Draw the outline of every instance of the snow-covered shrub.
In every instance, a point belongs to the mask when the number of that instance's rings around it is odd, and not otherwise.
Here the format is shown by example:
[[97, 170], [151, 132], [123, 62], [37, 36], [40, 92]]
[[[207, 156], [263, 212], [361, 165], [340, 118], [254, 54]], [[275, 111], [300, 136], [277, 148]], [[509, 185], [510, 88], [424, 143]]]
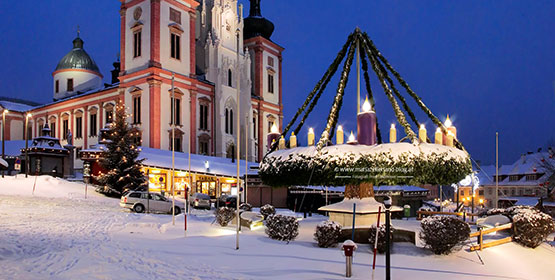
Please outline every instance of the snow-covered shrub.
[[264, 216], [265, 220], [268, 216], [273, 215], [276, 213], [275, 207], [269, 204], [266, 204], [260, 208], [260, 214]]
[[[387, 248], [386, 243], [386, 228], [385, 224], [383, 224], [379, 226], [378, 231], [378, 237], [377, 250], [380, 254], [385, 252]], [[376, 227], [374, 224], [369, 230], [369, 240], [371, 249], [373, 250], [376, 236]], [[390, 225], [390, 240], [393, 240], [393, 233], [394, 229]], [[394, 242], [390, 242], [390, 247], [391, 245]]]
[[420, 211], [426, 211], [433, 212], [438, 210], [430, 206], [424, 205], [422, 206], [417, 210]]
[[253, 206], [251, 204], [247, 203], [244, 203], [240, 204], [240, 210], [247, 211], [252, 211]]
[[487, 216], [498, 215], [506, 215], [506, 209], [500, 208], [494, 208], [487, 210], [488, 211], [484, 214]]
[[324, 221], [317, 225], [316, 230], [314, 234], [314, 238], [318, 243], [318, 247], [331, 247], [336, 245], [341, 235], [341, 231], [342, 227], [339, 223], [333, 221], [327, 220], [329, 221]]
[[265, 231], [268, 236], [272, 239], [289, 242], [297, 237], [299, 233], [298, 228], [299, 228], [299, 224], [295, 217], [280, 215], [271, 215], [266, 218], [266, 227]]
[[470, 228], [468, 224], [454, 217], [446, 216], [431, 216], [421, 220], [421, 227], [422, 229], [419, 236], [423, 240], [427, 247], [431, 249], [436, 254], [449, 254], [453, 249], [453, 248], [469, 238]]
[[541, 212], [537, 209], [533, 207], [529, 206], [520, 205], [518, 206], [513, 206], [506, 209], [505, 210], [505, 215], [512, 219], [515, 215], [523, 213], [537, 213]]
[[540, 245], [555, 229], [555, 224], [551, 216], [541, 212], [528, 209], [520, 209], [517, 214], [513, 216], [513, 240], [516, 242], [528, 247], [534, 248]]
[[220, 207], [215, 210], [215, 212], [216, 222], [222, 226], [223, 227], [227, 226], [231, 220], [235, 217], [235, 209], [230, 208], [226, 207]]

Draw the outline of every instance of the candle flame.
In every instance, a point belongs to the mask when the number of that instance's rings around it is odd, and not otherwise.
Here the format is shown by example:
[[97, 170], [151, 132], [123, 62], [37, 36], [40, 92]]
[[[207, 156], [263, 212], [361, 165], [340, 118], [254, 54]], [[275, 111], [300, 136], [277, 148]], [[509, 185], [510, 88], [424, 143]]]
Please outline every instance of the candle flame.
[[337, 128], [337, 131], [343, 131], [343, 128], [340, 124]]
[[311, 127], [310, 127], [308, 132], [309, 134], [313, 134], [314, 132], [313, 128]]
[[448, 135], [450, 135], [454, 137], [454, 133], [452, 131], [448, 131]]
[[271, 128], [271, 133], [278, 133], [278, 129], [276, 123], [274, 123]]
[[293, 131], [291, 134], [291, 137], [295, 136], [295, 133]]
[[436, 129], [436, 133], [441, 133], [441, 129], [439, 127]]
[[391, 125], [391, 129], [396, 129], [395, 125], [393, 122]]
[[354, 142], [355, 141], [355, 137], [352, 131], [351, 132], [349, 138], [348, 137], [349, 142]]
[[449, 115], [447, 115], [447, 117], [445, 121], [445, 126], [447, 127], [451, 127], [452, 125], [452, 123], [449, 117]]
[[423, 124], [421, 124], [420, 127], [420, 129], [425, 129], [425, 125]]
[[363, 113], [364, 112], [370, 112], [371, 110], [372, 109], [370, 104], [368, 100], [368, 98], [367, 96], [362, 106]]

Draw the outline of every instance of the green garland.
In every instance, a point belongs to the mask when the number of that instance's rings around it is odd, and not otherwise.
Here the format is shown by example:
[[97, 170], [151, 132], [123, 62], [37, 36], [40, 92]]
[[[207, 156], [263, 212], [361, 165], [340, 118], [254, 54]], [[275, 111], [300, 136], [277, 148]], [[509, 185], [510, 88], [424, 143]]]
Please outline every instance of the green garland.
[[328, 118], [326, 127], [321, 136], [318, 142], [317, 146], [317, 150], [319, 150], [326, 145], [332, 137], [337, 121], [340, 108], [341, 109], [343, 98], [345, 88], [347, 83], [350, 70], [353, 61], [355, 50], [355, 45], [351, 44], [346, 60], [344, 64], [343, 69], [337, 89], [335, 98]]
[[[362, 35], [364, 41], [373, 51], [380, 60], [384, 63], [387, 68], [396, 78], [399, 82], [407, 91], [411, 97], [415, 100], [417, 104], [428, 117], [433, 121], [435, 125], [439, 127], [444, 134], [447, 134], [447, 130], [443, 124], [427, 107], [416, 93], [412, 90], [408, 84], [394, 68], [390, 64], [386, 58], [382, 55], [371, 40], [365, 31]], [[454, 138], [455, 146], [460, 149], [466, 151], [464, 147], [461, 142]]]
[[269, 157], [265, 158], [259, 171], [260, 176], [265, 184], [276, 187], [305, 185], [310, 179], [310, 185], [340, 186], [358, 184], [362, 182], [369, 182], [376, 186], [383, 185], [422, 185], [426, 184], [439, 185], [450, 185], [460, 181], [470, 174], [472, 169], [469, 159], [460, 160], [448, 157], [447, 153], [434, 153], [412, 157], [405, 154], [396, 157], [384, 152], [376, 154], [363, 155], [357, 158], [354, 153], [347, 153], [340, 158], [328, 157], [326, 151], [316, 156], [308, 156], [303, 154], [289, 155], [285, 160], [278, 157]]
[[398, 121], [400, 125], [404, 127], [405, 132], [411, 141], [416, 141], [417, 139], [416, 135], [408, 123], [398, 104], [393, 95], [391, 90], [388, 86], [384, 79], [383, 73], [381, 71], [377, 66], [377, 62], [375, 58], [369, 50], [370, 49], [366, 49], [368, 57], [371, 63], [373, 69], [377, 74], [385, 93], [389, 100], [392, 105], [395, 114]]
[[[349, 35], [347, 40], [332, 63], [328, 68], [325, 74], [319, 81], [311, 92], [310, 92], [302, 106], [299, 108], [294, 116], [283, 131], [281, 135], [285, 137], [299, 116], [307, 107], [310, 102], [310, 106], [303, 116], [301, 120], [297, 126], [294, 130], [295, 135], [297, 135], [302, 127], [306, 119], [317, 103], [324, 90], [332, 77], [336, 72], [340, 63], [344, 58], [348, 49], [352, 43], [354, 32]], [[276, 149], [278, 144], [277, 140], [267, 153], [270, 153]], [[289, 143], [289, 140], [286, 142]]]

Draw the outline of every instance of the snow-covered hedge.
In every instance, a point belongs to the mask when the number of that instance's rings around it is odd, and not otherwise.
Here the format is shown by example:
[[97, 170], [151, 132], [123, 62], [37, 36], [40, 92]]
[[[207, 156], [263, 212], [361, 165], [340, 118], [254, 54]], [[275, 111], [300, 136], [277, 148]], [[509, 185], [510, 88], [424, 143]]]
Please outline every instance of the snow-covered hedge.
[[516, 242], [528, 247], [534, 248], [540, 245], [555, 229], [555, 224], [551, 216], [541, 212], [528, 209], [524, 209], [514, 209], [516, 213], [512, 218], [513, 220], [513, 240]]
[[315, 233], [314, 238], [317, 242], [319, 247], [330, 247], [335, 246], [338, 242], [341, 235], [341, 231], [342, 227], [339, 223], [333, 221], [327, 220], [329, 221], [324, 221], [317, 225]]
[[273, 215], [276, 213], [275, 207], [269, 204], [266, 204], [260, 208], [260, 214], [264, 216], [265, 220], [268, 216]]
[[289, 242], [297, 237], [299, 233], [298, 228], [299, 228], [299, 224], [295, 217], [280, 215], [269, 215], [266, 220], [266, 227], [265, 231], [268, 236], [272, 239]]
[[[377, 250], [380, 254], [385, 252], [387, 248], [386, 243], [386, 228], [385, 224], [383, 224], [379, 226], [378, 231], [378, 237]], [[376, 234], [376, 227], [374, 224], [369, 230], [369, 236], [370, 248], [373, 250], [375, 242]], [[390, 240], [392, 241], [393, 239], [393, 233], [394, 229], [391, 225], [390, 230]], [[391, 246], [393, 242], [389, 242]]]
[[446, 216], [431, 216], [423, 219], [421, 222], [421, 226], [420, 239], [423, 240], [427, 247], [431, 249], [436, 254], [448, 254], [458, 245], [469, 238], [470, 228], [468, 224], [454, 217]]
[[223, 227], [227, 226], [231, 220], [235, 217], [235, 209], [230, 208], [226, 207], [220, 207], [215, 210], [215, 212], [216, 222], [222, 226]]
[[426, 211], [433, 212], [438, 210], [430, 206], [424, 205], [422, 206], [417, 210], [420, 211]]

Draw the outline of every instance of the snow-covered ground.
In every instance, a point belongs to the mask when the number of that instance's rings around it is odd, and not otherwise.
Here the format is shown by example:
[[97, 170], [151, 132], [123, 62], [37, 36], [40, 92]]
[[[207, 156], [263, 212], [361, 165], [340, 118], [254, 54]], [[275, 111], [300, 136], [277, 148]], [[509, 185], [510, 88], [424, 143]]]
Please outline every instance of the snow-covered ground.
[[[24, 178], [20, 176], [0, 179], [0, 279], [344, 279], [345, 259], [339, 248], [318, 248], [313, 238], [315, 226], [327, 218], [317, 215], [301, 221], [299, 238], [289, 244], [269, 239], [262, 229], [251, 231], [245, 228], [240, 237], [240, 249], [235, 251], [235, 233], [232, 227], [222, 228], [212, 223], [213, 217], [210, 211], [195, 210], [189, 215], [188, 232], [184, 233], [184, 215], [178, 215], [174, 226], [170, 215], [156, 215], [136, 214], [119, 208], [119, 200], [101, 196], [89, 187], [88, 198], [84, 197], [85, 185], [44, 176], [38, 178], [34, 195], [32, 191], [35, 177]], [[477, 253], [464, 249], [447, 256], [437, 256], [424, 249], [408, 243], [395, 243], [392, 258], [392, 279], [553, 279], [555, 272], [555, 248], [546, 242], [534, 250], [512, 243], [486, 249], [478, 254], [485, 264], [481, 263]], [[371, 254], [368, 245], [360, 244], [354, 258], [353, 279], [371, 279]], [[418, 231], [419, 221], [394, 221], [395, 227]], [[375, 279], [384, 279], [384, 255], [378, 255]]]

